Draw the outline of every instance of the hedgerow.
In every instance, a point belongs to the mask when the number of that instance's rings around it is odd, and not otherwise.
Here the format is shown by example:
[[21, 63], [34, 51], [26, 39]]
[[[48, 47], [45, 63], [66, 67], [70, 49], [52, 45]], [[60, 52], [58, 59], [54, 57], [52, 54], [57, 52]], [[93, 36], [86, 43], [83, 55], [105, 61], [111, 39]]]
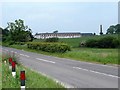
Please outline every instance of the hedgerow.
[[27, 42], [27, 47], [31, 49], [34, 49], [43, 51], [55, 53], [55, 52], [62, 53], [67, 52], [65, 51], [70, 51], [71, 50], [70, 46], [66, 45], [68, 44], [62, 43], [52, 43], [38, 42], [29, 42], [28, 44]]
[[99, 48], [118, 48], [120, 44], [120, 40], [119, 42], [118, 38], [113, 37], [109, 36], [105, 36], [107, 37], [103, 37], [99, 39], [90, 39], [86, 41], [85, 45], [88, 47], [94, 48], [92, 47]]

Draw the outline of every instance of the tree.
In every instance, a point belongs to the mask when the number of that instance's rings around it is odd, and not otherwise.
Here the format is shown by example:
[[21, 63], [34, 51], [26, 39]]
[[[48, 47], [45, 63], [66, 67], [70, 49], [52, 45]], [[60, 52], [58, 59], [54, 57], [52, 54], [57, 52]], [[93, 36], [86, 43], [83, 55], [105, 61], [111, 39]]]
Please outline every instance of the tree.
[[116, 29], [114, 25], [110, 26], [107, 30], [107, 33], [105, 34], [115, 34], [115, 31]]
[[58, 30], [54, 31], [52, 32], [54, 33], [58, 33]]
[[120, 24], [117, 24], [115, 27], [115, 32], [116, 34], [120, 34]]
[[13, 22], [9, 22], [7, 28], [9, 31], [9, 36], [10, 40], [12, 40], [14, 42], [23, 42], [32, 41], [33, 39], [32, 33], [31, 29], [27, 26], [24, 25], [24, 21], [20, 19], [19, 20], [15, 20], [14, 24]]
[[120, 32], [120, 24], [116, 24], [118, 25], [111, 25], [107, 30], [106, 34], [119, 34]]

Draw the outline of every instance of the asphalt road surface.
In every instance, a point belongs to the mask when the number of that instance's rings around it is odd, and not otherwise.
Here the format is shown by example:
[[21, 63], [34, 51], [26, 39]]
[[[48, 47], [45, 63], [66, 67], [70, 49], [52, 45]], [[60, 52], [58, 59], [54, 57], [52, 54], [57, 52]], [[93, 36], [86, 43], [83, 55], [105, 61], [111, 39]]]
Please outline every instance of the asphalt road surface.
[[89, 63], [85, 62], [78, 61], [62, 58], [61, 58], [39, 54], [34, 53], [25, 51], [23, 50], [19, 50], [11, 48], [6, 47], [2, 47], [2, 52], [4, 53], [9, 52], [13, 53], [13, 52], [19, 57], [19, 61], [24, 65], [27, 67], [48, 76], [49, 77], [53, 78], [57, 81], [62, 83], [65, 87], [70, 88], [118, 88], [118, 80], [120, 77], [118, 77], [118, 67], [104, 65], [98, 64]]

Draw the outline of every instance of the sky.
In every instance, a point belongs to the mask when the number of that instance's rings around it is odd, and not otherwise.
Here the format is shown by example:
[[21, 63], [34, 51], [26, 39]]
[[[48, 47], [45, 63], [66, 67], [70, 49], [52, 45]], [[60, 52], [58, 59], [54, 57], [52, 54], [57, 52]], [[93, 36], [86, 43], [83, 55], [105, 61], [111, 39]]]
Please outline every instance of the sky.
[[17, 20], [20, 19], [24, 20], [26, 26], [27, 24], [32, 30], [33, 34], [38, 33], [46, 33], [46, 32], [50, 33], [56, 30], [58, 30], [58, 32], [71, 32], [90, 33], [94, 33], [99, 34], [99, 27], [102, 23], [103, 27], [103, 33], [106, 33], [106, 31], [110, 25], [116, 25], [118, 22], [118, 2], [77, 2], [53, 2], [55, 1], [49, 2], [12, 2], [8, 2], [5, 0], [6, 2], [2, 2], [2, 6], [0, 2], [0, 7], [2, 7], [2, 8], [0, 16], [3, 17], [0, 19], [2, 22], [1, 24], [0, 22], [0, 27], [6, 28], [5, 27], [7, 26], [7, 22], [14, 22], [17, 18]]

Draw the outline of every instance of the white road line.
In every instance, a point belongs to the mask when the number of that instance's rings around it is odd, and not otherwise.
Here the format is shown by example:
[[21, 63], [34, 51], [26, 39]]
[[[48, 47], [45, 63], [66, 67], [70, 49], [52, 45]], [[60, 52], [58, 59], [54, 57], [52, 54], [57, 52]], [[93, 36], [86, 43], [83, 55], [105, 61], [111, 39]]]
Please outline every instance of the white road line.
[[24, 56], [24, 54], [19, 54], [22, 56]]
[[30, 57], [30, 56], [22, 54], [20, 54], [21, 56]]
[[23, 56], [29, 57], [31, 56], [25, 55]]
[[57, 62], [55, 62], [43, 59], [37, 58], [35, 59], [46, 62], [53, 63], [53, 64]]
[[91, 70], [85, 69], [78, 67], [73, 67], [73, 68], [82, 70], [91, 72], [103, 75], [112, 77], [116, 78], [120, 78], [120, 77], [114, 75], [103, 73]]
[[13, 52], [16, 53], [18, 52]]

